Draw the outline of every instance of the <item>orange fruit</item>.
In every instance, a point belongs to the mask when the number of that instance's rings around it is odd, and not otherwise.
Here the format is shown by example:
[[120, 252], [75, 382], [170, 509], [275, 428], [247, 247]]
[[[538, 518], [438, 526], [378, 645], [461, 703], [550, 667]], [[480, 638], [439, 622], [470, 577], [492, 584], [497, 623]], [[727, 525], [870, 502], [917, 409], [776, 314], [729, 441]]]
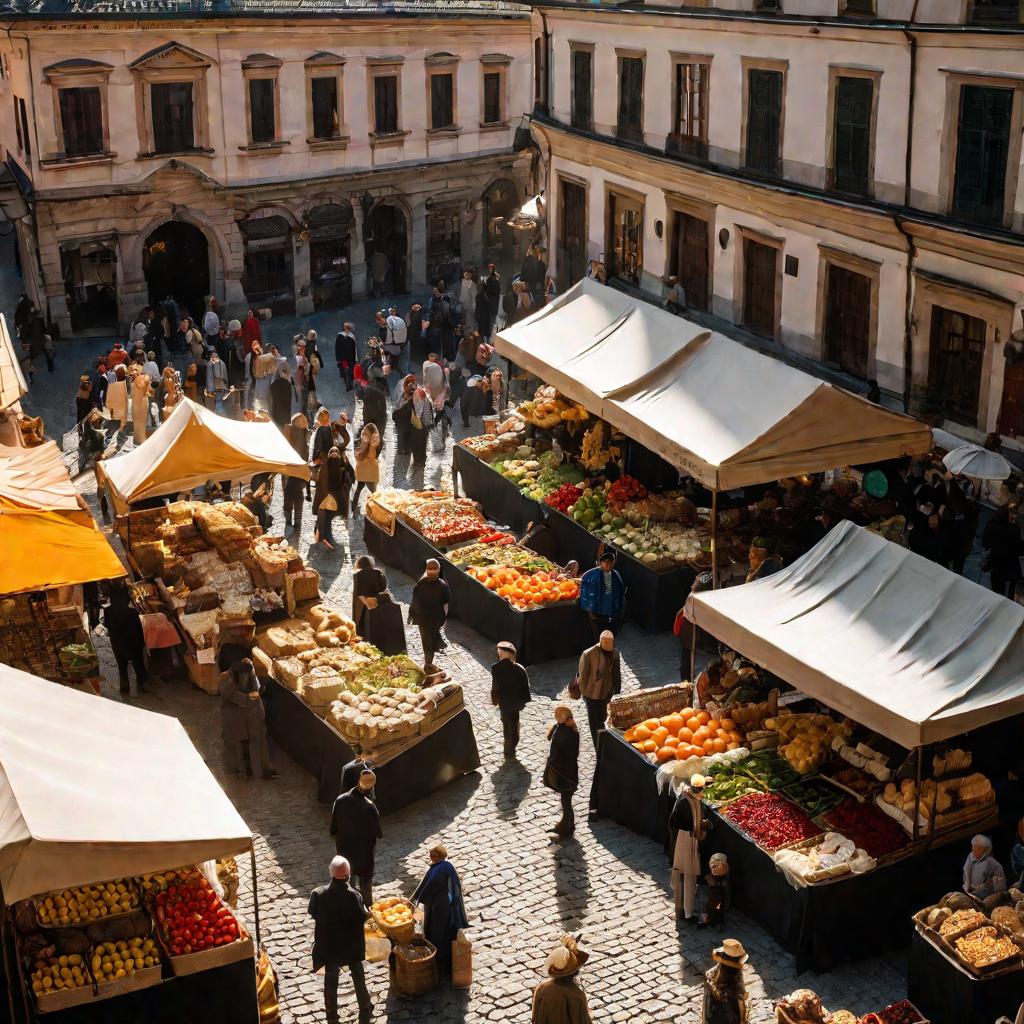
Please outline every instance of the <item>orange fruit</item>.
[[735, 742], [731, 742], [727, 744], [726, 749], [730, 751], [737, 749], [742, 745]]
[[696, 715], [691, 715], [686, 721], [686, 727], [692, 731], [690, 732], [695, 732], [702, 724]]
[[646, 724], [641, 724], [634, 727], [632, 731], [636, 740], [642, 741], [650, 739], [652, 734], [651, 731]]
[[696, 716], [699, 721], [700, 725], [707, 725], [710, 720], [710, 714], [704, 710], [697, 712]]
[[716, 744], [718, 741], [708, 738], [702, 744], [704, 755], [710, 755], [716, 753]]
[[635, 728], [628, 728], [624, 733], [624, 739], [628, 742], [632, 743], [635, 739]]
[[652, 732], [652, 739], [661, 746], [664, 745], [665, 740], [669, 734], [669, 730], [662, 726], [660, 726]]
[[664, 742], [664, 746], [673, 748], [677, 747], [680, 741], [676, 736], [669, 735]]
[[742, 745], [744, 738], [741, 733], [734, 729], [728, 733], [728, 741], [736, 743], [738, 745]]
[[671, 760], [674, 760], [676, 756], [674, 748], [669, 747], [660, 747], [656, 752], [655, 756], [657, 761], [660, 763], [664, 763]]
[[678, 737], [679, 741], [687, 744], [691, 743], [693, 739], [693, 733], [691, 729], [685, 726], [679, 730]]
[[726, 731], [729, 732], [733, 731], [736, 727], [734, 721], [727, 717], [723, 717], [721, 721], [721, 728]]
[[727, 744], [725, 740], [719, 737], [710, 741], [712, 744], [716, 753], [721, 753], [725, 752], [727, 748]]
[[677, 733], [682, 726], [684, 721], [679, 714], [676, 713], [660, 718], [660, 724], [668, 729], [673, 733]]
[[707, 727], [702, 725], [697, 728], [693, 733], [693, 740], [695, 744], [702, 745], [710, 736]]
[[713, 718], [708, 720], [707, 725], [709, 732], [713, 733], [717, 733], [721, 726], [719, 721]]
[[645, 753], [655, 753], [658, 748], [657, 743], [652, 739], [643, 741], [643, 749]]
[[642, 742], [635, 742], [631, 744], [638, 752], [644, 753], [644, 746]]
[[660, 723], [658, 719], [652, 719], [645, 720], [642, 724], [647, 727], [652, 733], [658, 728], [660, 727]]

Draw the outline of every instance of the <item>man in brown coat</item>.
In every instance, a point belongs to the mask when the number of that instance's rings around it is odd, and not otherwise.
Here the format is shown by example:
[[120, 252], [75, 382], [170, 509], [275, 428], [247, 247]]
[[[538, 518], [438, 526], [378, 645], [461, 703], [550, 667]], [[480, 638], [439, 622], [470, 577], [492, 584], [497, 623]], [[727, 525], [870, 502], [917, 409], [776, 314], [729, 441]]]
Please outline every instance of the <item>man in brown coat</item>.
[[621, 669], [620, 656], [614, 645], [614, 634], [609, 630], [603, 630], [600, 635], [598, 643], [584, 651], [580, 658], [578, 670], [579, 687], [586, 706], [589, 729], [596, 749], [598, 731], [603, 729], [606, 721], [610, 699], [621, 691]]
[[547, 958], [547, 968], [549, 977], [535, 988], [532, 1003], [531, 1024], [592, 1024], [586, 996], [576, 979], [579, 970], [588, 960], [589, 954], [578, 946], [576, 939], [566, 935]]

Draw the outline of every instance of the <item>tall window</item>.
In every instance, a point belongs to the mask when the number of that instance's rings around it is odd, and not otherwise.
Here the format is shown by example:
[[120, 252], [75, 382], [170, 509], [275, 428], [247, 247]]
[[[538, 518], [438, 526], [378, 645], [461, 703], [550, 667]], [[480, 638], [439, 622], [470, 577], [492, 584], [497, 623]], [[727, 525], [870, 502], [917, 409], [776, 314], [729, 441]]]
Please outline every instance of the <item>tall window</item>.
[[502, 97], [502, 73], [497, 71], [485, 73], [483, 77], [484, 111], [483, 124], [494, 124], [504, 121]]
[[21, 129], [24, 142], [24, 149], [26, 157], [31, 157], [31, 139], [27, 114], [27, 107], [24, 98], [18, 98], [18, 107], [20, 115]]
[[154, 141], [154, 151], [158, 153], [168, 153], [185, 151], [195, 148], [193, 112], [193, 87], [191, 82], [153, 82], [151, 86], [151, 100]]
[[275, 112], [275, 80], [271, 78], [250, 78], [248, 84], [250, 115], [250, 140], [255, 143], [264, 143], [273, 141], [276, 137]]
[[398, 75], [380, 75], [373, 78], [374, 92], [374, 131], [379, 134], [393, 133], [398, 131]]
[[454, 78], [453, 73], [445, 73], [435, 73], [430, 75], [430, 105], [431, 121], [430, 126], [433, 130], [454, 127]]
[[673, 126], [669, 141], [670, 151], [706, 158], [707, 146], [708, 110], [707, 112], [709, 66], [702, 62], [680, 62], [675, 64]]
[[748, 70], [748, 97], [746, 151], [746, 167], [751, 170], [773, 175], [778, 174], [780, 169], [783, 74], [779, 71], [760, 69]]
[[575, 48], [571, 50], [572, 63], [571, 123], [573, 127], [589, 130], [593, 128], [593, 51], [589, 49], [579, 49]]
[[329, 77], [315, 77], [311, 79], [311, 92], [313, 136], [317, 140], [336, 138], [340, 133], [338, 78], [333, 75]]
[[871, 128], [874, 91], [873, 79], [860, 77], [837, 77], [835, 87], [834, 120], [833, 187], [840, 191], [867, 195], [870, 190], [870, 174], [872, 134]]
[[104, 152], [101, 92], [100, 87], [74, 87], [59, 89], [59, 103], [60, 121], [63, 138], [62, 152], [68, 157], [83, 156]]
[[543, 92], [544, 71], [543, 68], [543, 42], [541, 37], [536, 37], [534, 41], [534, 106], [538, 107], [542, 106], [544, 101]]
[[1010, 127], [1014, 93], [1009, 89], [965, 85], [961, 87], [955, 176], [953, 200], [953, 212], [964, 219], [984, 223], [998, 224], [1002, 221], [1010, 138]]
[[619, 138], [634, 141], [643, 141], [643, 95], [644, 61], [642, 57], [619, 57], [619, 80], [618, 109], [616, 133]]

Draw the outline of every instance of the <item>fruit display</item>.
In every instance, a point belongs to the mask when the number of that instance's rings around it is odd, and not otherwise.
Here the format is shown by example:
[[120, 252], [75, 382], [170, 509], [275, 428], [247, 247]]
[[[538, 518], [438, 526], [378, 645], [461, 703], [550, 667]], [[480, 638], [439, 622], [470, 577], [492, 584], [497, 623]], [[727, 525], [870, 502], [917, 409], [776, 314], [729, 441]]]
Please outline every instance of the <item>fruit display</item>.
[[196, 867], [192, 866], [183, 868], [139, 876], [133, 880], [147, 900], [156, 894], [167, 889], [172, 884], [179, 884], [186, 883], [196, 878], [200, 873]]
[[764, 721], [764, 729], [778, 732], [780, 737], [779, 752], [800, 774], [806, 774], [821, 765], [830, 751], [833, 739], [849, 734], [853, 727], [848, 723], [839, 723], [824, 714], [782, 714]]
[[576, 484], [569, 482], [562, 484], [544, 498], [545, 504], [561, 512], [568, 514], [569, 510], [576, 504], [583, 492], [583, 488]]
[[529, 549], [502, 539], [490, 542], [486, 538], [476, 543], [458, 548], [448, 553], [448, 560], [461, 567], [473, 566], [479, 568], [487, 567], [514, 568], [526, 572], [557, 572], [558, 568], [554, 563]]
[[823, 819], [828, 826], [845, 835], [871, 856], [877, 859], [905, 848], [907, 844], [907, 834], [893, 821], [872, 804], [859, 802], [853, 799], [847, 799], [826, 813]]
[[813, 818], [836, 808], [844, 799], [843, 795], [826, 783], [814, 778], [794, 782], [781, 788], [782, 794], [802, 808]]
[[1021, 956], [1021, 949], [1012, 939], [1001, 934], [996, 927], [989, 925], [977, 929], [955, 940], [954, 948], [959, 959], [974, 969], [988, 968], [1008, 959]]
[[159, 954], [155, 941], [149, 937], [135, 937], [130, 939], [98, 944], [94, 947], [91, 958], [91, 968], [92, 974], [98, 984], [123, 978], [145, 968], [160, 966]]
[[624, 474], [610, 485], [607, 494], [607, 503], [614, 508], [620, 508], [630, 502], [647, 498], [649, 492], [637, 479], [627, 474]]
[[527, 572], [516, 568], [491, 566], [479, 567], [470, 565], [465, 571], [517, 609], [522, 611], [568, 601], [577, 601], [579, 596], [579, 581], [567, 577], [559, 571], [541, 571]]
[[371, 909], [374, 916], [379, 918], [382, 923], [391, 927], [398, 927], [412, 922], [414, 913], [413, 908], [408, 901], [400, 898], [390, 897], [378, 901], [373, 904]]
[[329, 706], [326, 719], [356, 751], [367, 751], [396, 741], [409, 739], [436, 726], [437, 721], [464, 707], [463, 689], [457, 683], [447, 682], [417, 692], [404, 687], [385, 687], [370, 697], [343, 691]]
[[621, 453], [619, 448], [610, 443], [612, 432], [611, 428], [601, 420], [596, 420], [590, 428], [583, 434], [580, 457], [580, 462], [587, 470], [594, 471], [603, 470], [609, 462], [617, 458]]
[[800, 777], [790, 764], [772, 752], [763, 751], [752, 754], [741, 763], [741, 769], [750, 777], [756, 781], [766, 790], [780, 790], [786, 786], [796, 783]]
[[30, 978], [32, 989], [36, 996], [42, 996], [51, 992], [81, 988], [91, 982], [82, 956], [77, 954], [41, 958], [35, 962]]
[[773, 793], [758, 793], [742, 797], [729, 805], [723, 813], [763, 848], [770, 851], [819, 835], [821, 831], [804, 812], [783, 797]]
[[542, 501], [559, 488], [567, 484], [581, 485], [585, 477], [583, 470], [563, 460], [562, 455], [554, 449], [539, 453], [529, 445], [521, 445], [513, 454], [514, 458], [501, 458], [492, 462], [492, 468], [518, 487], [526, 497], [536, 501]]
[[635, 749], [656, 763], [664, 763], [675, 760], [684, 761], [692, 757], [706, 757], [739, 749], [743, 739], [731, 719], [713, 719], [707, 711], [686, 707], [677, 712], [657, 719], [649, 719], [626, 731], [624, 737]]
[[924, 1024], [925, 1018], [909, 1000], [902, 999], [884, 1008], [876, 1014], [882, 1024]]
[[652, 523], [679, 523], [689, 526], [695, 525], [698, 517], [698, 509], [686, 496], [677, 491], [669, 491], [658, 494], [648, 494], [644, 497], [631, 499], [624, 503], [619, 504], [613, 496], [608, 500], [616, 512], [631, 526], [642, 526]]
[[129, 913], [139, 906], [139, 894], [127, 879], [118, 879], [109, 882], [80, 886], [50, 893], [36, 899], [36, 907], [40, 925], [52, 927], [64, 927], [86, 924], [119, 914]]
[[155, 897], [155, 917], [168, 953], [172, 956], [179, 956], [229, 944], [240, 939], [242, 934], [237, 921], [231, 911], [223, 902], [204, 876], [198, 874], [183, 884], [173, 884]]
[[589, 420], [589, 414], [585, 408], [562, 395], [553, 386], [543, 385], [537, 389], [533, 399], [520, 404], [517, 411], [522, 418], [532, 425], [549, 430], [563, 422], [583, 422]]
[[742, 770], [744, 760], [731, 762], [720, 762], [709, 765], [705, 771], [706, 783], [704, 791], [704, 800], [713, 805], [720, 805], [750, 794], [764, 791], [762, 785]]
[[576, 502], [567, 509], [567, 514], [586, 529], [596, 532], [604, 522], [604, 516], [609, 515], [607, 505], [607, 492], [609, 484], [598, 488], [584, 488]]

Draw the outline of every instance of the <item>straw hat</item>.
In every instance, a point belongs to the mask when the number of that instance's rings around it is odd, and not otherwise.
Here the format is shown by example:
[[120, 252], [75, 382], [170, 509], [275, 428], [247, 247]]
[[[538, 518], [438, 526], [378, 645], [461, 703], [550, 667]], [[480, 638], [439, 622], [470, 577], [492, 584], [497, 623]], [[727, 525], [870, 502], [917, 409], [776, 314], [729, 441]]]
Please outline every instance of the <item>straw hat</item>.
[[690, 778], [689, 783], [690, 789], [696, 791], [703, 790], [706, 784], [706, 779], [704, 775], [695, 772]]
[[589, 960], [589, 953], [578, 946], [578, 939], [566, 934], [549, 954], [546, 961], [546, 966], [549, 976], [554, 978], [569, 977], [576, 973]]
[[712, 959], [721, 964], [732, 967], [740, 967], [749, 959], [742, 944], [737, 940], [731, 938], [723, 940], [722, 945], [714, 950], [712, 954]]

